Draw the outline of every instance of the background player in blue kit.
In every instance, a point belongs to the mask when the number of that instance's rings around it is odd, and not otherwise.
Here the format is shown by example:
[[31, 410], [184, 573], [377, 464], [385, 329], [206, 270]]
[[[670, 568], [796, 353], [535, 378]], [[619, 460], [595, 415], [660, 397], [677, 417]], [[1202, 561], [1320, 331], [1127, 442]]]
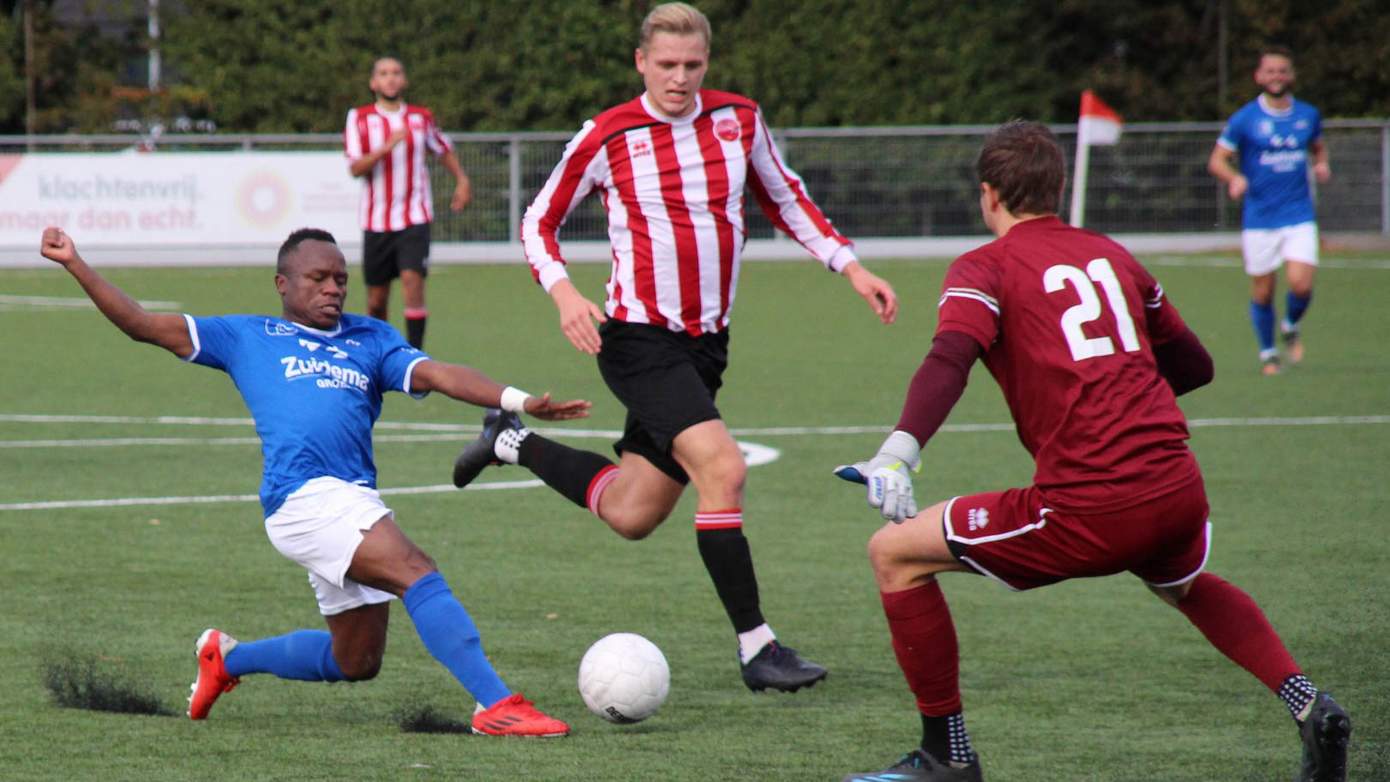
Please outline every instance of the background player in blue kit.
[[1244, 198], [1242, 244], [1246, 273], [1252, 278], [1250, 315], [1260, 350], [1263, 374], [1274, 375], [1280, 371], [1280, 360], [1274, 337], [1276, 311], [1273, 302], [1277, 269], [1284, 265], [1288, 285], [1285, 312], [1280, 328], [1291, 363], [1300, 362], [1304, 352], [1298, 324], [1310, 303], [1319, 250], [1314, 208], [1308, 177], [1308, 156], [1313, 157], [1312, 174], [1323, 184], [1331, 177], [1327, 148], [1321, 138], [1321, 115], [1315, 107], [1295, 99], [1291, 93], [1295, 78], [1292, 53], [1286, 47], [1272, 46], [1263, 50], [1253, 78], [1264, 92], [1232, 115], [1209, 157], [1208, 171], [1225, 184], [1232, 200]]
[[111, 323], [133, 339], [157, 345], [187, 361], [226, 371], [233, 379], [254, 419], [262, 444], [264, 471], [260, 494], [268, 537], [281, 553], [306, 568], [329, 631], [301, 629], [281, 636], [240, 643], [216, 629], [206, 630], [196, 643], [199, 670], [190, 699], [189, 717], [203, 720], [218, 697], [236, 686], [244, 674], [269, 673], [285, 679], [334, 682], [372, 679], [379, 672], [386, 641], [390, 599], [401, 597], [424, 645], [479, 702], [472, 721], [473, 732], [495, 735], [567, 735], [568, 725], [544, 714], [502, 682], [486, 658], [475, 625], [428, 555], [406, 537], [377, 493], [371, 434], [386, 390], [403, 391], [419, 399], [434, 390], [459, 400], [552, 420], [586, 417], [588, 401], [557, 402], [500, 385], [473, 368], [436, 361], [410, 346], [390, 324], [369, 317], [342, 313], [347, 283], [346, 262], [330, 233], [315, 229], [295, 230], [278, 251], [275, 282], [284, 307], [280, 317], [240, 315], [206, 318], [149, 312], [87, 265], [63, 230], [49, 227], [42, 236], [41, 254], [66, 268]]

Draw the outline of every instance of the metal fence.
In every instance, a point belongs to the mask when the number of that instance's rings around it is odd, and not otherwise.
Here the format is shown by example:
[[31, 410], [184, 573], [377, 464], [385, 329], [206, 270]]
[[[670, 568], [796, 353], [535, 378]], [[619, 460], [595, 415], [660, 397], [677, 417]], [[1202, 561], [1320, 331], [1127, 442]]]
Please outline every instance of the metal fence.
[[[842, 231], [850, 236], [902, 238], [977, 235], [986, 232], [978, 213], [973, 162], [982, 137], [992, 126], [944, 126], [932, 127], [810, 128], [773, 131], [788, 162], [805, 179], [810, 193]], [[1240, 228], [1239, 209], [1206, 172], [1206, 161], [1221, 127], [1221, 123], [1144, 123], [1126, 125], [1118, 145], [1092, 148], [1086, 211], [1087, 227], [1111, 233], [1181, 233], [1228, 232]], [[435, 241], [511, 241], [517, 236], [520, 215], [559, 159], [570, 134], [562, 132], [452, 134], [459, 158], [473, 182], [474, 204], [457, 215], [444, 208], [453, 186], [449, 175], [434, 162], [432, 173], [436, 204]], [[1335, 175], [1317, 191], [1319, 222], [1324, 231], [1390, 234], [1390, 119], [1380, 120], [1329, 120], [1323, 125]], [[155, 150], [206, 151], [245, 149], [340, 149], [338, 134], [256, 135], [169, 135], [158, 139]], [[0, 154], [117, 150], [147, 144], [146, 138], [121, 135], [93, 136], [0, 136]], [[566, 240], [604, 239], [607, 224], [597, 199], [589, 199], [571, 216], [562, 233]], [[747, 209], [750, 238], [768, 238], [774, 233], [759, 209]], [[1070, 157], [1074, 152], [1076, 125], [1054, 126]]]

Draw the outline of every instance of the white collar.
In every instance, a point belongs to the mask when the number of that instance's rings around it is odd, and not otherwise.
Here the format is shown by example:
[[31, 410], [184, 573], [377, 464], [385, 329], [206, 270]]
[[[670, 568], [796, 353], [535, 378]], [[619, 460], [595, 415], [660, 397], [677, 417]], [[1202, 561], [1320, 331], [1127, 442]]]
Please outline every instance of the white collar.
[[1257, 102], [1262, 110], [1267, 114], [1277, 117], [1282, 117], [1287, 116], [1292, 113], [1294, 105], [1294, 100], [1291, 94], [1289, 106], [1283, 109], [1278, 109], [1274, 108], [1269, 105], [1266, 93], [1262, 92], [1257, 98]]

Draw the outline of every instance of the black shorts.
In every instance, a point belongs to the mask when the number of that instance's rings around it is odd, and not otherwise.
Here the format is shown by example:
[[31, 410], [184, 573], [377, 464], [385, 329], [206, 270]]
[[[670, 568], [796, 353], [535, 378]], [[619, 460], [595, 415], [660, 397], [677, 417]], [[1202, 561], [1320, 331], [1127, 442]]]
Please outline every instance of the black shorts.
[[407, 227], [399, 231], [382, 232], [364, 231], [363, 264], [363, 279], [368, 286], [386, 285], [399, 276], [401, 270], [414, 270], [422, 276], [427, 276], [430, 247], [430, 225], [426, 223]]
[[727, 331], [695, 337], [652, 325], [628, 323], [610, 319], [599, 328], [603, 346], [598, 356], [599, 369], [606, 384], [627, 410], [624, 434], [613, 448], [620, 455], [627, 450], [640, 455], [681, 484], [688, 483], [689, 477], [671, 455], [672, 442], [678, 434], [696, 424], [721, 418], [714, 402], [727, 362], [729, 335]]

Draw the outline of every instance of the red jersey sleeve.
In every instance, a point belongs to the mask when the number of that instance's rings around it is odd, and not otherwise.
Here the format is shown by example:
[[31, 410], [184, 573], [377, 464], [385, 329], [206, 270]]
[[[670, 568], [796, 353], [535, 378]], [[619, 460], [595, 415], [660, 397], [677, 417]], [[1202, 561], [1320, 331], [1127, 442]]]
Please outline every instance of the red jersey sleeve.
[[1135, 281], [1140, 285], [1142, 298], [1145, 309], [1145, 321], [1151, 345], [1158, 346], [1181, 336], [1187, 332], [1188, 328], [1178, 311], [1167, 298], [1162, 287], [1150, 273], [1135, 260]]
[[938, 321], [936, 334], [952, 331], [965, 333], [977, 341], [983, 350], [988, 350], [999, 334], [1001, 280], [997, 269], [973, 254], [966, 254], [953, 262], [947, 272], [938, 306]]

